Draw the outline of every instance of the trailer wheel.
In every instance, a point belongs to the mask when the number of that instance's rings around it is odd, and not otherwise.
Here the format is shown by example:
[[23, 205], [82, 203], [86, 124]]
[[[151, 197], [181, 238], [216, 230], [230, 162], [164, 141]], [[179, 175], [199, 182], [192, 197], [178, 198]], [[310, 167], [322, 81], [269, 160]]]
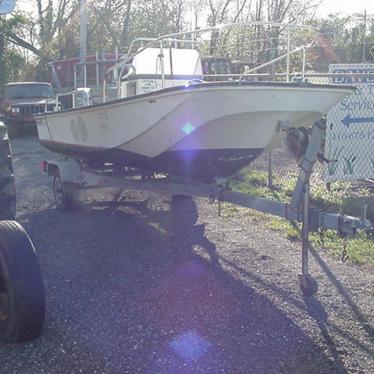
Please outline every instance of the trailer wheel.
[[16, 212], [16, 196], [15, 181], [13, 171], [11, 151], [6, 126], [0, 121], [0, 220], [11, 220], [15, 218]]
[[171, 202], [177, 204], [182, 204], [186, 202], [188, 203], [189, 202], [192, 200], [192, 197], [188, 195], [177, 194], [173, 194], [172, 197]]
[[315, 295], [318, 291], [318, 284], [316, 280], [312, 276], [308, 274], [309, 275], [299, 275], [299, 279], [300, 287], [302, 292], [305, 297], [311, 297]]
[[196, 203], [191, 196], [177, 194], [173, 194], [170, 204], [170, 210], [172, 218], [173, 226], [175, 229], [179, 225], [181, 229], [185, 229], [187, 227], [193, 227], [197, 221], [198, 217], [198, 213]]
[[56, 172], [53, 178], [53, 188], [54, 198], [57, 208], [63, 211], [67, 211], [72, 210], [75, 204], [77, 190], [73, 183], [67, 182], [62, 182], [59, 171]]
[[0, 224], [0, 338], [4, 341], [13, 343], [29, 341], [39, 336], [43, 327], [45, 310], [44, 288], [39, 265], [36, 256], [34, 247], [29, 237], [21, 225], [14, 221], [2, 221]]
[[7, 129], [8, 135], [10, 138], [15, 138], [17, 137], [19, 133], [19, 129], [13, 126], [9, 126]]

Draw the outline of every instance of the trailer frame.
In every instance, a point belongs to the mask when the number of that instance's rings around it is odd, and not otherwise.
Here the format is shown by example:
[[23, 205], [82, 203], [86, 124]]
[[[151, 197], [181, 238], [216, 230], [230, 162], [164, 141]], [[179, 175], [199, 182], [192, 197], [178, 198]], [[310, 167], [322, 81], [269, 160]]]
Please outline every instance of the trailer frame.
[[[71, 209], [77, 197], [77, 192], [82, 189], [94, 189], [102, 187], [116, 187], [124, 189], [166, 193], [173, 195], [181, 195], [207, 198], [211, 201], [226, 202], [277, 216], [292, 221], [296, 221], [302, 224], [301, 237], [301, 272], [299, 276], [300, 288], [305, 296], [313, 296], [318, 290], [317, 282], [309, 273], [308, 267], [309, 241], [309, 234], [320, 229], [330, 229], [335, 231], [343, 238], [355, 235], [358, 230], [370, 230], [373, 224], [364, 217], [360, 218], [341, 214], [325, 212], [310, 208], [310, 177], [312, 173], [314, 164], [321, 155], [321, 145], [325, 136], [326, 122], [324, 118], [313, 124], [308, 145], [302, 158], [299, 163], [300, 171], [290, 203], [285, 203], [230, 190], [228, 179], [217, 179], [212, 183], [202, 183], [191, 180], [172, 177], [158, 176], [139, 170], [128, 170], [121, 175], [116, 175], [112, 169], [100, 170], [92, 169], [76, 160], [64, 157], [60, 160], [46, 160], [42, 162], [42, 170], [54, 178], [54, 193], [56, 204], [62, 211]], [[278, 131], [283, 131], [291, 128], [291, 123], [279, 121], [278, 126]], [[61, 199], [55, 198], [60, 194]], [[55, 184], [58, 177], [59, 183]], [[60, 204], [67, 201], [67, 204]]]

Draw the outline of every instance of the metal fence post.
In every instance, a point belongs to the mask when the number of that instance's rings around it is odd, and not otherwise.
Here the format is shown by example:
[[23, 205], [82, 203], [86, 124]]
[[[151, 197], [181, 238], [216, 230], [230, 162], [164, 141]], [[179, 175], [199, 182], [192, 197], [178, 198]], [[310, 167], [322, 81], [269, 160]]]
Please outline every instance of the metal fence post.
[[272, 152], [270, 149], [268, 152], [268, 188], [272, 188], [273, 186], [273, 167], [272, 156]]

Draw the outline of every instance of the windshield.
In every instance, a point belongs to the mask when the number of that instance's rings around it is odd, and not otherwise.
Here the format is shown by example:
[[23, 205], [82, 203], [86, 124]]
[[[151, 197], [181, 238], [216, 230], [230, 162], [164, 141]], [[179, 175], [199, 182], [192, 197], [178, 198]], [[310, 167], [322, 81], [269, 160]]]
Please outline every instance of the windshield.
[[223, 59], [213, 59], [211, 60], [207, 60], [203, 61], [203, 73], [206, 74], [220, 75], [221, 74], [231, 74], [231, 64], [229, 60]]
[[45, 97], [45, 98], [54, 96], [54, 92], [52, 87], [48, 85], [44, 84], [21, 84], [19, 85], [10, 85], [5, 87], [5, 97], [10, 99], [13, 98], [24, 98], [41, 97]]

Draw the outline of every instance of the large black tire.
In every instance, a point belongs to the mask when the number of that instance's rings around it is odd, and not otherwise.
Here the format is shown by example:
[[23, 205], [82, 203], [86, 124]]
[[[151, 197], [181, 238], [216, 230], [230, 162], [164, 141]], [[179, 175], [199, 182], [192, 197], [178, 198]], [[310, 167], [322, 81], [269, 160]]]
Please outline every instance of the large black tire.
[[70, 183], [62, 182], [59, 171], [56, 172], [53, 178], [53, 188], [54, 198], [57, 208], [63, 211], [68, 211], [73, 209], [75, 205], [77, 197], [77, 190], [74, 184]]
[[4, 341], [13, 343], [29, 341], [34, 339], [40, 335], [43, 326], [45, 313], [45, 307], [44, 288], [39, 265], [33, 244], [25, 231], [20, 224], [14, 221], [2, 221], [0, 224], [0, 338]]
[[171, 226], [175, 232], [182, 232], [193, 227], [196, 223], [198, 219], [198, 213], [196, 203], [192, 197], [184, 195], [174, 194], [172, 197], [170, 204]]
[[16, 211], [16, 192], [14, 175], [13, 171], [11, 151], [7, 130], [6, 126], [0, 121], [0, 220], [11, 220], [15, 219]]
[[18, 128], [13, 126], [9, 126], [7, 129], [8, 134], [9, 138], [15, 138], [17, 137], [19, 133], [19, 129]]

